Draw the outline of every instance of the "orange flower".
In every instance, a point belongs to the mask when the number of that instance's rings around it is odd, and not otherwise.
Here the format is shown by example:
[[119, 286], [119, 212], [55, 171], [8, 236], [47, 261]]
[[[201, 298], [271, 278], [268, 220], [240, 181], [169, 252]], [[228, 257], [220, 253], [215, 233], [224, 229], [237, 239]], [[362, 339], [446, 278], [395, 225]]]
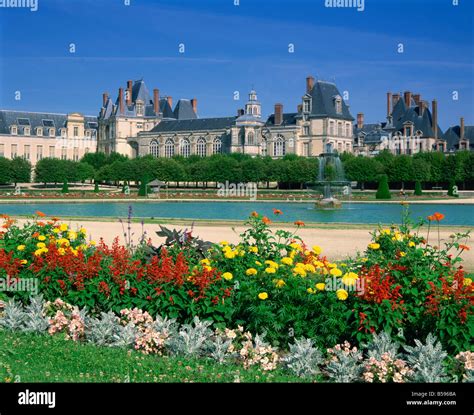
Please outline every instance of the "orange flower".
[[299, 221], [295, 221], [294, 224], [299, 227], [305, 226], [305, 223], [303, 221], [297, 220]]
[[47, 226], [46, 225], [44, 222], [40, 221], [41, 222], [37, 222], [37, 225], [41, 227]]
[[251, 214], [252, 217], [258, 217], [259, 216], [257, 212], [255, 211], [254, 210]]
[[435, 212], [433, 216], [435, 220], [439, 222], [440, 221], [444, 219], [445, 217], [445, 215], [438, 212]]
[[275, 209], [274, 207], [273, 211], [274, 215], [281, 215], [284, 213], [279, 209]]
[[461, 245], [460, 243], [458, 248], [461, 250], [469, 251], [470, 249], [470, 247], [466, 245], [462, 244]]
[[34, 232], [32, 235], [33, 238], [37, 238], [40, 234], [38, 232]]
[[266, 225], [270, 224], [271, 222], [271, 221], [268, 217], [264, 216], [262, 219], [262, 222]]
[[430, 221], [430, 222], [435, 220], [434, 215], [431, 215], [427, 217], [428, 221]]
[[56, 222], [60, 220], [59, 218], [55, 217], [54, 216], [51, 220], [54, 222]]
[[41, 217], [45, 217], [46, 215], [46, 214], [40, 211], [37, 211], [35, 212], [37, 216]]

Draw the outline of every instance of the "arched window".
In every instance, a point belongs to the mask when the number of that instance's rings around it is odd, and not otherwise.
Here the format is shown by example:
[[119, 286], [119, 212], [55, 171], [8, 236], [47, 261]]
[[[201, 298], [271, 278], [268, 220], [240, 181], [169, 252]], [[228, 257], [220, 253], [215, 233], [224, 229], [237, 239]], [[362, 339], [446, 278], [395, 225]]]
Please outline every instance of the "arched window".
[[254, 145], [255, 143], [255, 136], [254, 132], [249, 132], [247, 136], [247, 141], [248, 145]]
[[196, 151], [197, 155], [201, 157], [205, 157], [207, 154], [206, 144], [206, 140], [203, 138], [199, 138], [197, 142]]
[[165, 157], [170, 158], [174, 156], [175, 152], [175, 147], [174, 142], [172, 139], [168, 139], [165, 143]]
[[187, 139], [181, 139], [180, 142], [180, 155], [186, 158], [190, 156], [190, 149], [191, 151], [190, 141]]
[[286, 150], [285, 141], [284, 137], [280, 136], [278, 136], [275, 141], [274, 144], [274, 156], [276, 157], [280, 157], [285, 155], [286, 154]]
[[219, 138], [215, 138], [213, 142], [213, 154], [220, 154], [222, 151], [222, 140]]
[[159, 157], [159, 144], [156, 140], [152, 140], [149, 146], [149, 154], [150, 154], [155, 157]]

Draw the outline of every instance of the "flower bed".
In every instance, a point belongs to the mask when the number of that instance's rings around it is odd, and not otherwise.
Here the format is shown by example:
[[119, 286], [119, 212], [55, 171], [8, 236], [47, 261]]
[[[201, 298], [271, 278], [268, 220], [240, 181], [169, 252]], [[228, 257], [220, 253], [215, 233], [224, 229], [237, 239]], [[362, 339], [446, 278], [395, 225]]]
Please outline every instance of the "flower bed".
[[[406, 215], [401, 226], [375, 230], [365, 252], [341, 262], [335, 262], [324, 256], [320, 247], [307, 247], [296, 233], [305, 223], [295, 222], [296, 232], [274, 231], [269, 227], [271, 220], [254, 212], [250, 216], [239, 244], [207, 244], [193, 237], [191, 232], [176, 233], [170, 243], [155, 249], [144, 237], [137, 246], [122, 246], [116, 241], [109, 247], [103, 242], [88, 241], [85, 229], [73, 230], [55, 218], [47, 220], [40, 211], [32, 220], [21, 227], [6, 216], [0, 240], [0, 275], [10, 288], [26, 280], [37, 281], [39, 291], [47, 301], [53, 302], [58, 298], [95, 316], [111, 311], [118, 315], [123, 310], [139, 309], [153, 317], [160, 315], [175, 319], [182, 324], [190, 324], [195, 316], [210, 322], [214, 329], [245, 327], [251, 334], [264, 333], [270, 345], [285, 351], [297, 338], [310, 338], [318, 348], [323, 350], [346, 341], [359, 346], [371, 340], [373, 333], [387, 333], [393, 340], [405, 345], [433, 334], [452, 356], [472, 349], [473, 308], [474, 300], [473, 285], [461, 266], [460, 252], [469, 248], [463, 243], [469, 234], [454, 234], [442, 249], [438, 231], [442, 215], [436, 214], [428, 218], [428, 222], [412, 224]], [[149, 332], [140, 347], [159, 350], [163, 339]], [[2, 294], [28, 304], [30, 293], [11, 290]], [[385, 362], [394, 374], [404, 375], [395, 360]], [[420, 228], [429, 225], [427, 241], [420, 235]], [[377, 362], [366, 371], [377, 377]], [[274, 215], [282, 215], [281, 211], [275, 210]]]

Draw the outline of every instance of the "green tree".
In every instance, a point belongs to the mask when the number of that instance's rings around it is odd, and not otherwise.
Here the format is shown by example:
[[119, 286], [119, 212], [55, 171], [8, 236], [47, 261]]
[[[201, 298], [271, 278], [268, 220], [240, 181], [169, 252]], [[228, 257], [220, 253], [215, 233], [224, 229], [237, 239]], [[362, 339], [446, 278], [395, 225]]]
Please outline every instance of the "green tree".
[[360, 157], [352, 157], [346, 158], [346, 162], [344, 163], [344, 167], [346, 178], [352, 181], [357, 181], [360, 186], [361, 190], [364, 190], [366, 182], [375, 182], [380, 174], [383, 173], [383, 169], [382, 165], [380, 161], [376, 159], [368, 157], [358, 156]]
[[376, 193], [376, 199], [391, 199], [391, 195], [388, 183], [388, 179], [387, 175], [384, 174], [380, 176], [379, 181], [378, 189]]
[[12, 179], [11, 171], [10, 160], [4, 157], [0, 157], [0, 183], [5, 184], [11, 183]]
[[65, 178], [64, 175], [63, 166], [60, 159], [52, 158], [45, 158], [38, 161], [35, 167], [35, 181], [40, 183], [44, 183], [45, 185], [49, 183], [58, 183], [63, 182]]
[[404, 190], [404, 186], [406, 181], [412, 180], [412, 158], [407, 155], [400, 155], [395, 157], [392, 163], [390, 168], [389, 177], [390, 181], [402, 182], [401, 183], [402, 190]]
[[89, 163], [83, 162], [79, 162], [76, 166], [76, 174], [77, 180], [83, 183], [87, 180], [91, 180], [93, 179], [95, 175], [95, 171], [93, 167]]
[[32, 168], [31, 163], [27, 160], [21, 157], [16, 157], [11, 160], [10, 164], [11, 174], [11, 180], [15, 185], [18, 183], [29, 183], [31, 180], [31, 172]]

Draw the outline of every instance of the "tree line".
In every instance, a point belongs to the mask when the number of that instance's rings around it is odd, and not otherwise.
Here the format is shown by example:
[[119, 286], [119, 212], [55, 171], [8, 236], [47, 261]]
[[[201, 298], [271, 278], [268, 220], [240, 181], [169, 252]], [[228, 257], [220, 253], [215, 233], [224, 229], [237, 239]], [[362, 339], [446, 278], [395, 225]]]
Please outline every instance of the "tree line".
[[[204, 184], [228, 181], [234, 183], [244, 182], [277, 183], [283, 188], [304, 188], [307, 184], [315, 181], [318, 173], [319, 162], [318, 158], [310, 158], [288, 155], [280, 159], [273, 159], [269, 157], [253, 157], [243, 154], [214, 155], [206, 158], [195, 156], [188, 157], [158, 158], [147, 156], [131, 159], [120, 154], [88, 153], [79, 161], [45, 158], [37, 162], [34, 172], [34, 181], [38, 183], [90, 182], [138, 184], [144, 180], [157, 179], [164, 182], [199, 186]], [[346, 177], [349, 181], [356, 181], [362, 189], [366, 187], [375, 187], [381, 176], [386, 174], [389, 185], [405, 187], [409, 183], [412, 187], [416, 182], [425, 185], [440, 186], [454, 181], [463, 188], [474, 188], [474, 153], [465, 151], [448, 155], [438, 152], [419, 153], [412, 156], [406, 155], [394, 155], [388, 151], [384, 151], [373, 157], [356, 156], [348, 153], [341, 154]], [[18, 157], [12, 160], [0, 157], [0, 183], [13, 183], [30, 182], [32, 174], [31, 163]]]

